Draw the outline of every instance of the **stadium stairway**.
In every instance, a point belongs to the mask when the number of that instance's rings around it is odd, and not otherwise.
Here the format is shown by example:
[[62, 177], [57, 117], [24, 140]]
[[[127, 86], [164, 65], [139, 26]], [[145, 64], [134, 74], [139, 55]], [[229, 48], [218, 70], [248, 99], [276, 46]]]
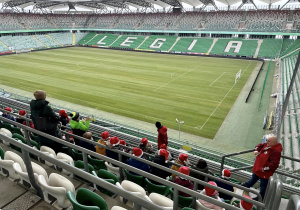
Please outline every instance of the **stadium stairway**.
[[210, 48], [207, 53], [210, 54], [214, 46], [218, 40], [218, 38], [215, 38], [213, 41], [213, 42]]
[[6, 49], [10, 49], [9, 48], [6, 44], [1, 41], [0, 40], [0, 44], [6, 48]]
[[62, 44], [57, 41], [48, 34], [46, 36], [48, 37], [61, 46], [64, 46]]
[[171, 51], [173, 48], [181, 38], [179, 37], [177, 37], [176, 41], [174, 43], [168, 51]]
[[254, 58], [257, 58], [261, 45], [263, 41], [262, 39], [259, 39], [257, 43], [258, 43], [258, 45], [254, 55]]
[[93, 32], [88, 34], [79, 41], [78, 44], [81, 45], [87, 44], [97, 36], [100, 34], [94, 33]]
[[38, 39], [33, 35], [30, 36], [35, 39], [35, 40], [39, 42], [47, 48], [49, 48], [49, 46], [48, 46], [44, 43]]

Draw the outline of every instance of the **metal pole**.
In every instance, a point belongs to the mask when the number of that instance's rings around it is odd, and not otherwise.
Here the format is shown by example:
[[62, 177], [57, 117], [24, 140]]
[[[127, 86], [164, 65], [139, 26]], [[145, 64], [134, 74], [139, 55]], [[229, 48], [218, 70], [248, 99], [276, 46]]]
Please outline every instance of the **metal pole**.
[[[196, 204], [196, 200], [197, 198], [193, 196], [192, 207], [193, 208], [195, 209]], [[198, 182], [197, 184], [195, 181], [193, 190], [196, 191], [198, 190]]]
[[84, 152], [82, 152], [84, 165], [84, 170], [89, 173], [88, 161], [87, 154]]
[[179, 196], [178, 198], [179, 193], [178, 189], [175, 188], [174, 190], [173, 199], [173, 210], [178, 210], [178, 206]]

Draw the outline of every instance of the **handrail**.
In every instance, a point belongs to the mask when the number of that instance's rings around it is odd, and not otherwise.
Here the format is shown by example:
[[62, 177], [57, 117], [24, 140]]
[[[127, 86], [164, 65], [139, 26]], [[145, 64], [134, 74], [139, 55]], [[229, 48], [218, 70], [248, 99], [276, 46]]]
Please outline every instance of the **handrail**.
[[288, 205], [287, 203], [287, 208], [285, 209], [290, 210], [300, 210], [300, 196], [298, 195], [292, 195], [289, 200]]
[[[233, 206], [223, 203], [214, 203], [216, 200], [203, 195], [194, 191], [181, 186], [171, 182], [155, 176], [151, 174], [140, 170], [136, 168], [99, 154], [86, 149], [81, 147], [67, 142], [52, 136], [15, 122], [3, 117], [0, 117], [0, 120], [8, 122], [21, 128], [45, 137], [49, 139], [80, 151], [84, 154], [85, 153], [104, 160], [120, 167], [128, 170], [150, 179], [158, 182], [165, 185], [175, 188], [181, 191], [209, 202], [228, 209], [237, 209], [231, 207]], [[205, 182], [183, 174], [181, 173], [165, 167], [144, 159], [135, 157], [134, 155], [130, 155], [124, 152], [116, 150], [112, 150], [115, 152], [126, 156], [131, 158], [136, 159], [147, 164], [168, 172], [183, 177], [192, 181], [219, 191], [248, 202], [256, 205], [260, 207], [265, 208], [265, 204], [249, 199], [222, 188], [213, 186]], [[217, 180], [219, 180], [245, 190], [251, 191], [251, 189], [217, 178], [207, 174], [202, 174], [205, 176], [211, 177]], [[93, 144], [98, 146], [103, 147], [104, 145], [94, 142], [88, 140], [78, 136], [79, 139]], [[256, 194], [260, 195], [256, 191]]]

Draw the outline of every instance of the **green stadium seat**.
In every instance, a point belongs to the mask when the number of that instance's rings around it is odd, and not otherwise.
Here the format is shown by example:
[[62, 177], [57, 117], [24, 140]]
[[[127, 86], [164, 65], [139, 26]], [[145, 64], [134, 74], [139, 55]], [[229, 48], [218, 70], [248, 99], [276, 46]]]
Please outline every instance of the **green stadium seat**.
[[152, 192], [160, 194], [166, 196], [169, 194], [170, 187], [162, 185], [158, 185], [151, 183], [146, 177], [145, 180], [147, 188], [148, 194], [151, 194]]
[[130, 173], [129, 172], [127, 169], [124, 169], [124, 170], [126, 177], [127, 180], [135, 183], [141, 186], [142, 186], [143, 181], [144, 177], [139, 175], [134, 175]]

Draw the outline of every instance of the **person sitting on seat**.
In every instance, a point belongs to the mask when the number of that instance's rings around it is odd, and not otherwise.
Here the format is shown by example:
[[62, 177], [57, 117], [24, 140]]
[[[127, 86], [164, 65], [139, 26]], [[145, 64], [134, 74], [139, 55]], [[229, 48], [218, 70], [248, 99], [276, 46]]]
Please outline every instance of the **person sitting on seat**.
[[[189, 165], [188, 156], [187, 154], [183, 153], [182, 152], [179, 156], [178, 160], [177, 160], [174, 162], [180, 165], [187, 166]], [[179, 170], [179, 166], [173, 165], [172, 164], [171, 169], [177, 171]], [[172, 177], [173, 179], [177, 176], [174, 174], [172, 174]]]
[[[70, 121], [70, 120], [65, 110], [60, 110], [59, 113], [60, 119], [59, 119], [63, 126], [67, 126], [67, 125]], [[61, 129], [64, 130], [64, 128]]]
[[[10, 107], [6, 107], [6, 108], [3, 109], [7, 111], [8, 112], [4, 112], [2, 115], [2, 117], [9, 119], [9, 120], [16, 121], [15, 117], [14, 117], [11, 115], [9, 114], [12, 113], [12, 109]], [[4, 123], [8, 123], [6, 122], [4, 121]]]
[[163, 143], [160, 147], [160, 149], [155, 152], [155, 155], [159, 155], [159, 151], [162, 149], [166, 150], [167, 152], [168, 150], [168, 154], [167, 161], [171, 161], [173, 159], [173, 155], [170, 151], [169, 153], [167, 146], [164, 144]]
[[[156, 155], [155, 155], [154, 159], [154, 163], [158, 164], [167, 168], [169, 167], [168, 163], [166, 163], [167, 159], [169, 155], [169, 153], [168, 151], [164, 149], [160, 149]], [[165, 179], [169, 176], [172, 174], [170, 173], [165, 171], [157, 168], [153, 166], [151, 166], [151, 174], [162, 178]], [[156, 182], [153, 180], [150, 181], [154, 184], [161, 185], [160, 183]]]
[[[225, 183], [221, 181], [216, 180], [215, 182], [217, 185], [218, 186], [229, 191], [234, 192], [234, 190], [233, 186]], [[230, 181], [231, 174], [230, 170], [226, 169], [225, 168], [222, 172], [222, 174], [221, 178], [227, 181]], [[231, 200], [233, 197], [227, 194], [220, 192], [219, 191], [219, 196], [225, 200]]]
[[[118, 153], [117, 153], [113, 151], [111, 151], [113, 150], [117, 150], [119, 149], [119, 145], [120, 141], [118, 137], [114, 136], [116, 137], [112, 137], [107, 141], [106, 142], [106, 146], [109, 148], [108, 150], [107, 148], [106, 151], [106, 156], [113, 159], [118, 161], [119, 160], [118, 155]], [[110, 151], [109, 149], [113, 149], [111, 150]]]
[[[90, 118], [88, 117], [84, 119], [80, 120], [80, 116], [78, 112], [74, 112], [70, 114], [70, 116], [72, 119], [70, 122], [70, 123], [73, 133], [74, 134], [79, 136], [82, 137], [84, 133], [88, 131], [90, 123]], [[76, 144], [80, 143], [79, 142], [79, 139], [75, 138], [74, 137], [75, 143]]]
[[[149, 165], [138, 160], [131, 158], [129, 158], [127, 162], [127, 164], [134, 167], [144, 171], [150, 173], [150, 169]], [[142, 158], [143, 154], [143, 151], [139, 148], [133, 148], [133, 154], [135, 157]], [[132, 173], [130, 174], [137, 175], [137, 174], [133, 172], [129, 172]]]
[[[208, 166], [206, 161], [202, 159], [199, 159], [196, 165], [197, 166], [192, 166], [192, 170], [193, 168], [194, 170], [208, 174], [209, 174], [209, 171]], [[190, 177], [191, 176], [197, 179], [208, 182], [209, 181], [211, 180], [202, 175], [196, 172], [191, 171], [190, 173]], [[198, 184], [198, 190], [203, 190], [204, 188], [204, 186], [200, 184]]]
[[[109, 132], [107, 131], [105, 131], [101, 133], [101, 139], [98, 140], [98, 143], [104, 145], [106, 145], [106, 142], [109, 137]], [[94, 148], [96, 148], [96, 152], [102, 155], [106, 156], [106, 151], [105, 147], [101, 147], [97, 146]]]
[[[94, 145], [90, 143], [85, 141], [79, 140], [78, 146], [80, 146], [87, 149], [92, 151], [95, 152], [96, 150]], [[91, 134], [91, 132], [87, 132], [83, 134], [83, 138], [85, 138], [93, 142], [92, 132]]]
[[[25, 117], [28, 118], [27, 115], [26, 111], [24, 110], [20, 110], [19, 112], [19, 116]], [[17, 118], [16, 121], [21, 124], [26, 125], [26, 120], [21, 118]], [[29, 126], [34, 129], [34, 124], [31, 122], [29, 122]]]
[[[126, 141], [124, 140], [120, 140], [119, 146], [119, 150], [125, 152], [125, 153], [129, 153], [129, 149], [127, 149], [121, 146], [121, 145], [126, 146]], [[127, 163], [127, 162], [129, 158], [129, 157], [122, 155], [122, 161], [123, 163]]]
[[[190, 189], [191, 189], [192, 191], [194, 186], [192, 181], [188, 180], [185, 178], [178, 176], [177, 175], [173, 182], [177, 184]], [[181, 166], [178, 171], [179, 172], [189, 176], [189, 168], [185, 166]], [[183, 192], [179, 191], [179, 195], [182, 196], [186, 197], [190, 197], [192, 196], [188, 194]]]
[[[252, 210], [253, 204], [249, 203], [245, 201], [241, 200], [240, 203], [240, 208], [244, 210]], [[244, 197], [252, 200], [252, 198], [246, 195], [242, 196]]]
[[[218, 195], [218, 191], [213, 189], [206, 186], [204, 186], [204, 189], [199, 193], [205, 195], [206, 195], [210, 197], [219, 200], [217, 201], [222, 201], [220, 197]], [[207, 201], [203, 200], [199, 198], [198, 201], [204, 206], [209, 209], [220, 210], [224, 209], [223, 208], [214, 204], [210, 203]], [[207, 183], [214, 186], [218, 186], [217, 185], [215, 182], [211, 181], [210, 181]]]
[[[139, 148], [142, 149], [143, 152], [150, 154], [155, 153], [153, 152], [153, 148], [152, 144], [148, 143], [148, 142], [147, 138], [142, 138], [142, 139], [139, 145]], [[148, 156], [144, 155], [144, 158], [148, 160], [151, 160], [151, 157], [147, 155]]]

